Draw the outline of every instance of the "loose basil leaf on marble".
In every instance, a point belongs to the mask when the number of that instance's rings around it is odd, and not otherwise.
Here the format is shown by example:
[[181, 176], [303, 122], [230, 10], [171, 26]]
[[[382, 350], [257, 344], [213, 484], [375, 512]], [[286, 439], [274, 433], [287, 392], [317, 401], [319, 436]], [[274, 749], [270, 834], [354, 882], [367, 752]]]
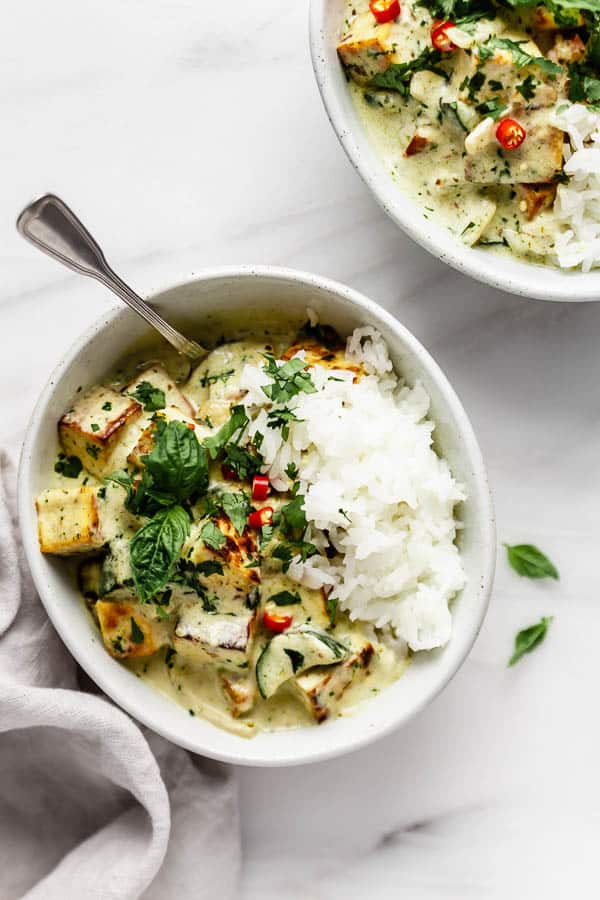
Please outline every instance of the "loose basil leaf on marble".
[[522, 658], [524, 654], [532, 652], [544, 639], [549, 627], [554, 617], [543, 617], [540, 622], [520, 631], [515, 638], [515, 645], [513, 654], [508, 663], [509, 667], [513, 666]]
[[519, 575], [535, 579], [549, 577], [559, 580], [559, 572], [551, 561], [535, 546], [530, 544], [510, 545], [505, 544], [508, 560], [511, 566]]
[[160, 511], [135, 534], [130, 544], [130, 560], [136, 588], [141, 602], [146, 602], [165, 586], [172, 576], [183, 545], [190, 532], [190, 519], [188, 514], [181, 506], [177, 505]]

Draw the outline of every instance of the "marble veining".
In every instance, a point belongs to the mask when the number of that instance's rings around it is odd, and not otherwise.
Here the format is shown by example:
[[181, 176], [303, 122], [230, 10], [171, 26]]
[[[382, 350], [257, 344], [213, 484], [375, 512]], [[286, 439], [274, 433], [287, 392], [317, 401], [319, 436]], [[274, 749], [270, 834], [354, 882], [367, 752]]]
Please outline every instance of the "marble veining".
[[[234, 21], [208, 0], [130, 0], [125, 5], [63, 0], [57, 5], [24, 0], [5, 17], [0, 72], [3, 136], [0, 146], [2, 279], [0, 285], [1, 370], [3, 390], [23, 397], [19, 416], [1, 420], [1, 444], [15, 454], [33, 404], [52, 367], [83, 328], [113, 305], [101, 287], [70, 275], [18, 239], [13, 222], [24, 203], [48, 189], [61, 193], [98, 235], [115, 267], [143, 293], [207, 265], [254, 262], [290, 265], [338, 278], [369, 294], [409, 327], [435, 355], [461, 396], [481, 441], [495, 496], [500, 541], [539, 543], [562, 572], [560, 583], [526, 582], [509, 570], [501, 555], [491, 608], [474, 650], [453, 683], [410, 726], [347, 758], [285, 771], [241, 770], [244, 855], [243, 900], [332, 900], [370, 897], [445, 900], [596, 897], [600, 807], [598, 694], [600, 433], [600, 306], [522, 300], [465, 279], [414, 244], [386, 218], [352, 169], [331, 131], [313, 80], [308, 51], [306, 0], [288, 4], [268, 0], [236, 5]], [[515, 632], [543, 615], [556, 616], [545, 645], [512, 670], [505, 668]]]

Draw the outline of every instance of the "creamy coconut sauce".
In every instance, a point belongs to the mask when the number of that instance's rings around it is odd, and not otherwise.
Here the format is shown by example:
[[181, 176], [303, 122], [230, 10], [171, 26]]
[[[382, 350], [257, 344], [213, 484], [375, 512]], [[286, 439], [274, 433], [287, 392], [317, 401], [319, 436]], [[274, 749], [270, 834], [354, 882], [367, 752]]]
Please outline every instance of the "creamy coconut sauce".
[[[373, 627], [351, 621], [340, 611], [331, 619], [324, 593], [298, 584], [282, 571], [281, 564], [258, 550], [257, 539], [234, 537], [253, 567], [232, 557], [232, 569], [226, 557], [203, 549], [202, 557], [222, 562], [223, 573], [200, 578], [200, 595], [187, 583], [169, 581], [165, 586], [171, 597], [163, 607], [153, 601], [140, 604], [131, 576], [130, 547], [133, 537], [147, 520], [125, 508], [123, 486], [84, 469], [75, 478], [56, 472], [50, 489], [38, 499], [41, 544], [44, 552], [77, 553], [88, 523], [77, 492], [91, 491], [98, 516], [99, 546], [79, 567], [78, 582], [95, 627], [100, 629], [107, 651], [144, 681], [188, 712], [244, 737], [260, 731], [307, 726], [323, 719], [352, 713], [356, 707], [400, 677], [411, 655], [392, 647]], [[187, 399], [195, 410], [186, 420], [200, 438], [217, 434], [239, 397], [236, 387], [243, 362], [261, 360], [265, 351], [279, 356], [292, 342], [292, 335], [268, 334], [218, 346], [191, 374], [170, 354], [132, 361], [106, 380], [100, 393], [82, 392], [67, 415], [87, 431], [82, 443], [79, 431], [75, 435], [82, 463], [97, 467], [103, 463], [104, 449], [86, 456], [96, 435], [111, 427], [115, 392], [131, 392], [136, 381], [151, 382], [153, 371], [162, 371], [166, 407], [141, 415], [136, 424], [123, 426], [124, 440], [117, 440], [105, 465], [107, 473], [121, 468], [137, 478], [139, 471], [130, 463], [154, 416], [182, 416], [170, 404], [181, 391], [179, 410]], [[293, 615], [293, 627], [306, 625], [320, 629], [347, 647], [353, 674], [338, 688], [325, 680], [340, 666], [316, 666], [303, 675], [304, 691], [300, 697], [294, 677], [266, 700], [256, 688], [255, 672], [258, 659], [270, 640], [277, 636], [261, 621], [267, 607], [273, 612]], [[234, 618], [249, 611], [240, 599], [244, 590], [248, 598], [257, 586], [252, 645], [246, 657], [198, 654], [198, 643], [173, 640], [179, 617], [201, 604], [214, 605], [215, 616]], [[211, 462], [209, 491], [245, 490], [249, 495], [250, 485], [224, 477], [221, 461]], [[192, 507], [192, 533], [181, 551], [181, 559], [195, 558], [203, 513], [202, 499]], [[71, 438], [65, 433], [64, 416], [59, 430], [63, 449], [57, 466], [73, 460]], [[296, 593], [302, 602], [274, 609], [268, 599], [284, 592]], [[271, 493], [267, 501], [277, 513], [292, 498], [290, 492]], [[317, 707], [309, 701], [311, 691], [325, 681], [326, 687]], [[233, 701], [224, 686], [242, 687], [243, 699]], [[248, 572], [256, 574], [243, 589], [238, 586]], [[370, 650], [364, 666], [358, 657], [367, 645]], [[65, 497], [65, 506], [56, 510], [56, 495]]]
[[[552, 209], [556, 185], [562, 176], [562, 133], [553, 124], [556, 110], [567, 97], [566, 62], [581, 58], [583, 42], [570, 31], [565, 39], [557, 26], [538, 28], [531, 8], [519, 15], [503, 6], [496, 18], [484, 17], [449, 33], [461, 44], [422, 65], [404, 80], [401, 91], [391, 89], [391, 72], [432, 49], [432, 26], [435, 15], [412, 0], [403, 0], [399, 17], [392, 23], [378, 25], [366, 0], [349, 3], [338, 52], [347, 72], [354, 106], [374, 150], [400, 190], [422, 209], [424, 218], [448, 228], [461, 241], [552, 262], [555, 239], [560, 229]], [[499, 122], [512, 117], [527, 127], [523, 145], [513, 150], [502, 147], [494, 135]], [[523, 47], [532, 58], [544, 58], [544, 62], [557, 67], [549, 73], [534, 64], [517, 68], [513, 54]], [[482, 45], [491, 58], [478, 57]], [[496, 48], [494, 40], [513, 42]]]

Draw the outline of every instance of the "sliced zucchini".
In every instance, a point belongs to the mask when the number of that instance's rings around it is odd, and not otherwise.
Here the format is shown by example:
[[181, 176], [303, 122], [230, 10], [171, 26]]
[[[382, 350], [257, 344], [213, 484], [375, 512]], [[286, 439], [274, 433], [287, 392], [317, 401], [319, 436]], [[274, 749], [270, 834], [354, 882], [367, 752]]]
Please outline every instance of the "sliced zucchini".
[[332, 665], [345, 660], [351, 651], [343, 644], [326, 632], [313, 626], [303, 625], [289, 630], [271, 639], [259, 656], [256, 666], [256, 678], [261, 695], [266, 699], [276, 693], [280, 686], [291, 678], [313, 667]]

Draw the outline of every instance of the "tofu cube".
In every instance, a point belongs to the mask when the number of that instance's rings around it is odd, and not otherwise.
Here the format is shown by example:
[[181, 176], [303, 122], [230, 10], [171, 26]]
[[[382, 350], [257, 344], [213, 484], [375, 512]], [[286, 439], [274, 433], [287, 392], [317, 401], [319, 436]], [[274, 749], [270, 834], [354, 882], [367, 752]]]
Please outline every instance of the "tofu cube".
[[201, 535], [206, 520], [192, 524], [190, 536], [182, 548], [182, 558], [187, 566], [196, 567], [208, 562], [217, 562], [223, 567], [223, 574], [214, 574], [207, 576], [199, 572], [198, 579], [210, 590], [217, 592], [219, 597], [219, 610], [235, 613], [249, 606], [253, 607], [257, 605], [259, 588], [261, 581], [260, 568], [247, 565], [258, 558], [258, 548], [254, 532], [246, 528], [241, 536], [233, 526], [227, 516], [223, 514], [212, 520], [226, 540], [220, 548], [216, 549], [206, 544]]
[[137, 401], [105, 387], [97, 387], [79, 399], [69, 411], [63, 415], [59, 422], [59, 434], [64, 453], [78, 456], [86, 470], [101, 479], [119, 465], [113, 464], [113, 455], [117, 447], [127, 440], [130, 430], [142, 417], [142, 407]]
[[127, 395], [135, 395], [136, 389], [143, 384], [149, 384], [154, 388], [162, 391], [165, 397], [165, 407], [175, 407], [186, 416], [193, 417], [194, 410], [191, 404], [184, 396], [174, 381], [163, 367], [159, 365], [153, 365], [142, 372], [126, 386], [123, 393]]
[[357, 83], [366, 83], [377, 74], [385, 71], [390, 64], [394, 50], [391, 38], [392, 30], [391, 23], [378, 24], [370, 10], [356, 16], [350, 25], [348, 30], [337, 47], [337, 52], [346, 71]]
[[295, 689], [303, 704], [319, 724], [331, 715], [340, 699], [348, 688], [359, 680], [367, 676], [374, 651], [372, 644], [366, 643], [359, 651], [353, 654], [344, 662], [325, 669], [316, 669], [299, 676], [295, 680]]
[[194, 659], [198, 662], [218, 662], [223, 665], [236, 667], [248, 661], [256, 623], [256, 610], [244, 610], [235, 615], [207, 612], [199, 601], [182, 607], [173, 636], [173, 646], [177, 652]]
[[533, 219], [541, 212], [552, 207], [555, 199], [557, 187], [556, 183], [548, 184], [521, 184], [517, 185], [517, 194], [520, 199], [520, 206], [530, 222]]
[[99, 518], [98, 502], [95, 490], [88, 486], [79, 486], [74, 488], [45, 490], [36, 500], [36, 508], [38, 516], [38, 535], [41, 552], [46, 554], [67, 555], [87, 552], [101, 548], [105, 542]]
[[168, 626], [166, 622], [151, 617], [151, 605], [122, 601], [99, 600], [94, 607], [105, 647], [112, 656], [119, 659], [151, 656], [168, 642]]
[[307, 365], [312, 366], [319, 365], [327, 369], [349, 371], [355, 374], [355, 382], [365, 373], [364, 366], [360, 363], [355, 363], [345, 357], [345, 343], [338, 339], [326, 345], [309, 337], [300, 336], [282, 355], [282, 359], [289, 360], [299, 352], [304, 350]]
[[547, 117], [544, 110], [527, 110], [514, 104], [510, 115], [525, 128], [527, 135], [521, 146], [513, 150], [504, 150], [494, 138], [471, 154], [468, 137], [465, 142], [467, 152], [464, 162], [465, 179], [470, 182], [480, 184], [549, 183], [561, 171], [563, 159], [563, 132], [547, 123]]

